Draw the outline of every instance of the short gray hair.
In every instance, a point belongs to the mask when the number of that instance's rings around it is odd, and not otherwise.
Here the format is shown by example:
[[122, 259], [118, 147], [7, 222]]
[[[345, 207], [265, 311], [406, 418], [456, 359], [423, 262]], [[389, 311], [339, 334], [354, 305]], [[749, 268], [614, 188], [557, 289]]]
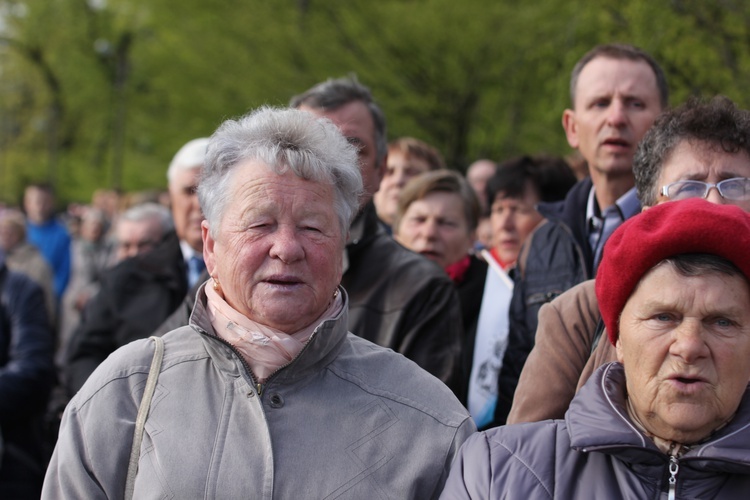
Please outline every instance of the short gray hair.
[[204, 163], [206, 151], [209, 140], [208, 138], [198, 138], [190, 141], [183, 145], [173, 158], [167, 171], [167, 176], [168, 182], [172, 182], [177, 172], [183, 170], [188, 170], [202, 167]]
[[358, 209], [363, 186], [355, 147], [348, 142], [330, 120], [316, 117], [309, 113], [293, 109], [262, 107], [236, 120], [226, 120], [211, 136], [198, 190], [199, 201], [205, 217], [209, 224], [211, 234], [214, 238], [227, 205], [231, 173], [237, 164], [248, 161], [262, 162], [280, 176], [289, 170], [302, 179], [332, 185], [334, 189], [334, 208], [339, 219], [342, 237], [346, 237], [351, 222]]
[[329, 110], [335, 110], [353, 102], [362, 102], [368, 109], [373, 121], [375, 134], [374, 141], [376, 149], [376, 163], [380, 164], [386, 157], [388, 150], [386, 122], [384, 113], [375, 101], [369, 88], [361, 84], [354, 75], [347, 77], [335, 79], [329, 79], [314, 86], [303, 93], [292, 97], [289, 105], [294, 108], [298, 108], [304, 105], [314, 109]]
[[162, 236], [174, 228], [174, 222], [170, 210], [164, 206], [153, 202], [145, 202], [131, 207], [125, 211], [119, 216], [118, 221], [141, 222], [149, 220], [157, 220], [162, 230]]

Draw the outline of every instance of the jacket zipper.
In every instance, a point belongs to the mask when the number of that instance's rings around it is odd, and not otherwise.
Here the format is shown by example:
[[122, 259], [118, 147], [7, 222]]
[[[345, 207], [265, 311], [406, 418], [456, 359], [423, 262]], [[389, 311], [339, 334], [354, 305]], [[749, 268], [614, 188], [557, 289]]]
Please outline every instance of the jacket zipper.
[[669, 468], [670, 477], [668, 481], [669, 485], [668, 500], [676, 500], [676, 487], [677, 475], [679, 471], [679, 465], [678, 460], [675, 455], [670, 455]]

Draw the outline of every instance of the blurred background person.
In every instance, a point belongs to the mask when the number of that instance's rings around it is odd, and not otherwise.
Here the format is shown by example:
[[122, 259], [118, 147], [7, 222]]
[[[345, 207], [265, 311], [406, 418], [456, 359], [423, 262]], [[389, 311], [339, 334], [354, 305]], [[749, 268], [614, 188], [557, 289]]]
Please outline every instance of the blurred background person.
[[497, 164], [491, 160], [487, 159], [479, 159], [470, 164], [466, 171], [466, 179], [478, 197], [481, 208], [481, 215], [477, 227], [477, 232], [475, 246], [476, 250], [490, 248], [492, 231], [488, 215], [488, 208], [486, 188], [487, 182], [494, 174], [497, 168]]
[[400, 198], [394, 230], [396, 240], [408, 248], [434, 261], [441, 266], [456, 286], [461, 308], [464, 334], [462, 341], [460, 360], [455, 378], [455, 393], [468, 408], [479, 428], [490, 426], [494, 413], [494, 396], [496, 392], [497, 376], [507, 333], [507, 308], [513, 284], [504, 272], [488, 272], [488, 264], [471, 253], [480, 212], [479, 199], [460, 173], [448, 170], [439, 170], [420, 175], [407, 183]]
[[167, 171], [168, 188], [170, 193], [174, 231], [168, 231], [157, 247], [146, 253], [124, 260], [104, 273], [100, 282], [100, 290], [87, 305], [80, 323], [71, 337], [66, 356], [66, 385], [70, 395], [75, 393], [99, 364], [119, 347], [137, 339], [148, 337], [178, 308], [205, 271], [202, 254], [201, 222], [203, 218], [196, 192], [200, 170], [203, 165], [208, 138], [200, 138], [188, 142], [174, 156]]
[[486, 192], [489, 204], [492, 241], [488, 255], [506, 271], [515, 265], [522, 246], [528, 236], [544, 218], [537, 209], [539, 202], [554, 202], [564, 199], [566, 194], [576, 182], [576, 178], [568, 164], [562, 158], [543, 155], [523, 156], [505, 161], [499, 164], [494, 174], [487, 182]]
[[442, 156], [437, 149], [422, 141], [409, 137], [402, 137], [391, 141], [388, 145], [388, 153], [386, 161], [386, 167], [378, 191], [374, 194], [373, 198], [378, 216], [390, 232], [396, 216], [400, 194], [403, 188], [409, 180], [425, 172], [446, 168]]
[[55, 381], [54, 356], [55, 340], [50, 321], [46, 314], [45, 297], [41, 287], [25, 274], [10, 271], [5, 264], [4, 257], [0, 253], [0, 499], [34, 500], [39, 498], [48, 455], [43, 436], [43, 418], [51, 389]]
[[26, 234], [26, 219], [21, 211], [14, 209], [5, 209], [0, 212], [0, 247], [5, 255], [4, 263], [10, 270], [24, 274], [29, 277], [40, 286], [44, 294], [47, 318], [51, 321], [50, 325], [54, 327], [57, 309], [54, 287], [54, 275], [51, 267], [37, 247], [27, 241]]
[[61, 299], [70, 278], [71, 262], [71, 239], [66, 226], [55, 217], [55, 198], [52, 186], [44, 183], [35, 183], [27, 186], [24, 192], [23, 207], [26, 214], [28, 241], [37, 247], [50, 265], [53, 271], [55, 296], [57, 301]]

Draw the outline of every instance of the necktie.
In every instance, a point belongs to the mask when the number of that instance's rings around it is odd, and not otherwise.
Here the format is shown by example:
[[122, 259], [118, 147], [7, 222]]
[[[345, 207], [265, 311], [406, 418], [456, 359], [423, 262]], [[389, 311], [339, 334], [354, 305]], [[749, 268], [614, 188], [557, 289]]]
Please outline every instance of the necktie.
[[201, 274], [205, 268], [205, 265], [203, 259], [197, 256], [193, 256], [187, 261], [188, 267], [188, 285], [190, 289], [197, 283], [199, 279]]

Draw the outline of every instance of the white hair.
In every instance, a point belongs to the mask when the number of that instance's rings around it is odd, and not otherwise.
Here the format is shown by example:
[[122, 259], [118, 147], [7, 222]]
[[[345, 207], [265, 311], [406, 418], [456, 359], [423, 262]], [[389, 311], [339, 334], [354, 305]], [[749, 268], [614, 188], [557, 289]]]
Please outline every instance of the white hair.
[[207, 147], [209, 142], [209, 138], [198, 138], [190, 141], [181, 147], [172, 160], [167, 171], [167, 176], [168, 182], [172, 182], [177, 172], [181, 170], [187, 170], [202, 167], [204, 163]]

